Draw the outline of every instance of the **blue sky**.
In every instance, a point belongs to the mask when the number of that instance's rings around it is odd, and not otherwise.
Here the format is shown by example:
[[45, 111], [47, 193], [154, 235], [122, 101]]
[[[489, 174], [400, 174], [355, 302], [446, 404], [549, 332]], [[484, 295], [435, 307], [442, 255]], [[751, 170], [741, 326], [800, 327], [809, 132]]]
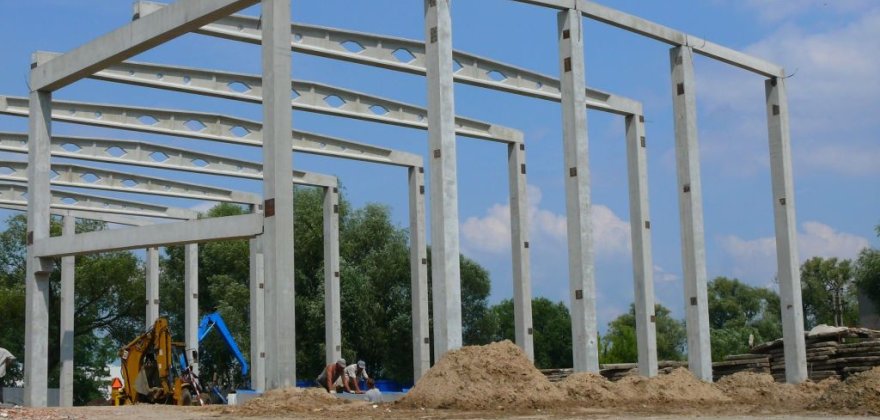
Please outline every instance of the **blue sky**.
[[[816, 255], [852, 258], [862, 247], [879, 245], [872, 228], [880, 222], [880, 140], [880, 11], [880, 3], [870, 0], [680, 0], [668, 1], [604, 0], [608, 5], [783, 65], [789, 73], [795, 183], [801, 259]], [[708, 274], [734, 276], [754, 285], [773, 286], [775, 264], [763, 79], [744, 71], [700, 57], [696, 61]], [[646, 111], [651, 210], [657, 299], [680, 316], [683, 302], [668, 55], [669, 46], [586, 20], [587, 85], [642, 101]], [[528, 146], [533, 295], [568, 300], [560, 108], [559, 104], [460, 85], [456, 86], [456, 114], [523, 130]], [[25, 96], [30, 53], [36, 50], [66, 51], [128, 22], [132, 10], [128, 0], [0, 0], [0, 58], [0, 94]], [[597, 258], [596, 266], [600, 324], [605, 325], [633, 300], [623, 118], [588, 112]], [[491, 270], [493, 302], [512, 296], [507, 207], [505, 147], [494, 143], [460, 137], [458, 148], [461, 238], [463, 252]], [[458, 0], [453, 3], [454, 47], [558, 77], [555, 11], [504, 0]], [[394, 0], [306, 0], [293, 2], [294, 21], [417, 39], [423, 38], [421, 1]], [[293, 157], [296, 168], [340, 176], [349, 199], [357, 206], [374, 201], [390, 206], [395, 221], [403, 226], [407, 219], [405, 169], [297, 154]], [[427, 102], [424, 78], [294, 53], [293, 76], [418, 104]], [[55, 98], [216, 112], [260, 120], [260, 106], [86, 80], [59, 91]], [[136, 60], [250, 73], [260, 72], [260, 48], [196, 35], [187, 35], [140, 56]], [[295, 111], [294, 127], [426, 155], [426, 132]], [[56, 123], [54, 133], [145, 140], [255, 160], [261, 157], [258, 149]], [[128, 171], [259, 192], [258, 182], [126, 167]], [[201, 202], [120, 194], [124, 197], [205, 209]], [[25, 119], [0, 116], [0, 130], [25, 131]]]

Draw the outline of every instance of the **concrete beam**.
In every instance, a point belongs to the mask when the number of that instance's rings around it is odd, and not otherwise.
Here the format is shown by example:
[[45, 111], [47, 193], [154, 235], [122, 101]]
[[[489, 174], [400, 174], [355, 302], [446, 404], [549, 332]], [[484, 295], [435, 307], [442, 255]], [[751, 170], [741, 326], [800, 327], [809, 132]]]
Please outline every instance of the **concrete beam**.
[[676, 47], [671, 50], [670, 55], [672, 74], [672, 91], [675, 121], [676, 153], [681, 228], [686, 322], [688, 338], [688, 357], [689, 367], [694, 376], [708, 382], [713, 381], [708, 310], [707, 279], [703, 214], [697, 122], [696, 88], [693, 64], [693, 50], [689, 47]]
[[[292, 38], [290, 44], [293, 51], [419, 75], [426, 75], [426, 52], [424, 41], [399, 38], [304, 24], [294, 24], [291, 28]], [[453, 50], [453, 57], [455, 82], [547, 100], [559, 102], [561, 97], [559, 80], [549, 76], [477, 55]], [[220, 19], [197, 30], [203, 34], [257, 45], [261, 42], [259, 20], [250, 16], [236, 15]], [[632, 114], [639, 103], [633, 100], [587, 87], [585, 91], [587, 98], [586, 107], [622, 115]], [[156, 3], [140, 2], [142, 10], [160, 10], [164, 5]], [[359, 46], [352, 51], [345, 46]]]
[[330, 365], [341, 358], [342, 337], [341, 330], [340, 264], [339, 255], [339, 205], [338, 188], [325, 188], [323, 194], [323, 219], [324, 253], [325, 333], [325, 362]]
[[[61, 266], [60, 309], [60, 355], [61, 367], [59, 375], [59, 407], [73, 407], [74, 367], [74, 329], [75, 307], [75, 256], [62, 257]], [[75, 236], [75, 217], [66, 215], [63, 219], [63, 227], [62, 234], [66, 236]]]
[[[92, 75], [95, 79], [223, 98], [260, 104], [263, 92], [261, 76], [257, 75], [223, 72], [211, 70], [132, 62], [124, 62]], [[355, 91], [312, 82], [295, 80], [292, 84], [293, 98], [292, 109], [427, 130], [427, 110], [419, 106]], [[456, 117], [456, 133], [462, 136], [504, 142], [521, 142], [522, 134], [514, 129], [462, 117]], [[336, 103], [327, 101], [328, 98], [339, 99]]]
[[129, 228], [125, 230], [126, 234], [121, 236], [118, 230], [99, 231], [79, 234], [75, 238], [55, 237], [42, 240], [34, 246], [34, 255], [43, 258], [73, 255], [81, 255], [100, 252], [187, 244], [219, 240], [248, 238], [262, 233], [262, 213], [253, 213], [244, 215], [213, 218]]
[[652, 256], [651, 227], [649, 204], [645, 123], [642, 115], [625, 117], [629, 194], [630, 218], [632, 245], [635, 314], [639, 375], [647, 377], [656, 376], [658, 371], [653, 274], [654, 268]]
[[251, 388], [258, 392], [266, 389], [266, 373], [265, 346], [266, 342], [265, 329], [265, 302], [264, 261], [260, 237], [249, 239], [249, 273], [250, 309], [249, 314], [250, 336]]
[[530, 360], [534, 361], [531, 279], [530, 264], [528, 214], [529, 209], [526, 177], [525, 144], [509, 144], [508, 150], [509, 205], [510, 209], [513, 286], [514, 316], [514, 324], [515, 340]]
[[425, 62], [428, 90], [428, 127], [429, 140], [428, 155], [432, 157], [430, 168], [430, 186], [435, 198], [431, 200], [432, 270], [434, 321], [434, 358], [438, 359], [447, 352], [462, 347], [462, 335], [459, 234], [456, 145], [454, 106], [452, 41], [452, 27], [449, 0], [424, 0], [425, 20]]
[[291, 0], [263, 0], [261, 21], [262, 33], [262, 77], [265, 89], [263, 97], [263, 138], [271, 141], [262, 141], [264, 176], [265, 217], [262, 221], [266, 287], [267, 389], [272, 389], [295, 386], [296, 376], [295, 312], [292, 304], [295, 300], [294, 279], [294, 226], [293, 219], [292, 160], [289, 153], [293, 145], [290, 139], [292, 130], [292, 114], [290, 110], [291, 92], [291, 53], [288, 47], [291, 10]]
[[[119, 106], [67, 101], [53, 101], [52, 118], [57, 121], [199, 139], [211, 140], [240, 145], [263, 146], [263, 125], [258, 122], [223, 115], [172, 110]], [[423, 165], [421, 156], [308, 132], [292, 131], [293, 140], [292, 151], [298, 152], [409, 167]], [[19, 97], [0, 96], [0, 114], [23, 116], [28, 116], [28, 99]]]
[[425, 200], [424, 167], [414, 168], [408, 170], [410, 253], [411, 283], [413, 357], [414, 381], [418, 381], [430, 368], [431, 364], [430, 349], [431, 344], [430, 337], [428, 292], [426, 235], [425, 228]]
[[[176, 208], [133, 201], [60, 190], [51, 190], [50, 205], [52, 209], [71, 211], [84, 211], [159, 218], [177, 220], [191, 220], [198, 217], [198, 212], [187, 209]], [[27, 204], [27, 186], [0, 180], [0, 204], [18, 205]], [[78, 215], [75, 217], [87, 218]]]
[[[62, 210], [52, 208], [51, 215], [63, 217], [79, 218], [126, 226], [146, 226], [156, 223], [140, 218], [116, 215], [111, 213], [105, 214], [95, 212], [75, 210]], [[27, 206], [26, 201], [21, 201], [20, 204], [8, 204], [0, 203], [0, 208], [8, 210], [27, 212]]]
[[569, 259], [569, 279], [572, 325], [573, 367], [576, 372], [598, 372], [598, 332], [596, 314], [596, 295], [590, 195], [590, 177], [588, 153], [587, 116], [584, 110], [584, 96], [585, 72], [582, 17], [576, 10], [565, 10], [558, 13], [559, 64], [561, 69], [564, 159], [564, 169], [566, 196], [567, 231]]
[[786, 382], [796, 384], [807, 380], [808, 375], [805, 350], [802, 297], [798, 254], [795, 203], [791, 155], [791, 144], [787, 98], [785, 80], [775, 78], [765, 81], [773, 201], [779, 286], [783, 330], [786, 376]]
[[145, 328], [148, 329], [152, 327], [159, 316], [159, 247], [150, 247], [146, 249], [145, 272], [146, 297], [145, 301], [146, 305]]
[[184, 246], [184, 327], [185, 349], [187, 358], [197, 375], [199, 372], [199, 362], [198, 355], [199, 345], [198, 328], [200, 320], [199, 317], [198, 294], [199, 286], [198, 269], [199, 271], [198, 258], [199, 252], [197, 243], [192, 243]]
[[[52, 165], [51, 175], [51, 183], [55, 185], [145, 194], [248, 204], [256, 204], [262, 201], [258, 195], [214, 187], [134, 174], [127, 172], [114, 171], [100, 168], [77, 165], [56, 163]], [[8, 173], [0, 177], [9, 180], [26, 180], [27, 166], [25, 162], [1, 160], [0, 168], [4, 168]]]
[[[49, 92], [58, 89], [85, 77], [109, 65], [122, 61], [200, 27], [217, 19], [258, 3], [258, 0], [181, 0], [170, 5], [162, 10], [156, 11], [75, 49], [70, 52], [37, 66], [31, 72], [30, 85], [32, 90]], [[135, 14], [140, 15], [136, 4]]]

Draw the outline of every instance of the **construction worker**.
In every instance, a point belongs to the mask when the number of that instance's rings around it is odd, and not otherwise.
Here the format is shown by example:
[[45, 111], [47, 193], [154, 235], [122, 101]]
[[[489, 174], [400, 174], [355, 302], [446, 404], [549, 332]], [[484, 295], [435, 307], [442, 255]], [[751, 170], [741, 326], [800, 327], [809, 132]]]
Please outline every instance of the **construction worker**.
[[335, 394], [337, 390], [343, 387], [343, 381], [344, 371], [346, 367], [346, 360], [341, 358], [335, 363], [329, 364], [316, 379], [318, 385], [325, 388], [330, 394]]
[[362, 359], [357, 362], [358, 363], [347, 366], [344, 371], [344, 387], [345, 391], [350, 393], [361, 394], [364, 392], [360, 390], [359, 383], [361, 379], [365, 380], [369, 379], [365, 367], [365, 363]]

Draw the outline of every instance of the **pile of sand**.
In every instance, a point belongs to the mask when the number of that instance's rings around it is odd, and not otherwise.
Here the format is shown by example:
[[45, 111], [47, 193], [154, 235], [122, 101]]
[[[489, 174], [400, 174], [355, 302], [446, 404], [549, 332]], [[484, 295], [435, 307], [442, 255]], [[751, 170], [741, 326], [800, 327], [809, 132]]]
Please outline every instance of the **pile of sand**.
[[807, 407], [823, 394], [828, 388], [838, 382], [835, 378], [829, 378], [819, 383], [809, 381], [796, 385], [776, 382], [772, 375], [747, 372], [739, 372], [732, 375], [726, 376], [717, 382], [716, 387], [736, 402], [741, 403], [759, 405], [770, 405], [792, 409], [802, 409]]
[[527, 358], [520, 348], [508, 340], [483, 346], [468, 346], [446, 353], [418, 382], [399, 403], [402, 407], [429, 408], [476, 409], [502, 409], [543, 408], [556, 406], [565, 401], [566, 395], [551, 383]]
[[253, 399], [241, 406], [224, 409], [223, 413], [246, 416], [261, 416], [289, 412], [318, 412], [344, 404], [349, 404], [350, 402], [331, 395], [321, 388], [284, 388], [269, 391], [258, 398]]
[[685, 368], [678, 368], [667, 374], [649, 378], [638, 376], [627, 376], [614, 383], [614, 389], [621, 400], [633, 403], [641, 403], [664, 404], [672, 403], [689, 405], [711, 403], [727, 403], [732, 401], [712, 384], [704, 382], [696, 378]]
[[828, 412], [851, 411], [849, 412], [869, 413], [875, 415], [880, 414], [880, 367], [876, 367], [871, 370], [852, 375], [844, 381], [830, 386], [809, 408]]
[[569, 398], [581, 403], [586, 403], [586, 405], [604, 405], [610, 402], [618, 401], [620, 399], [617, 393], [616, 384], [608, 380], [600, 374], [594, 373], [575, 373], [555, 384], [567, 394]]

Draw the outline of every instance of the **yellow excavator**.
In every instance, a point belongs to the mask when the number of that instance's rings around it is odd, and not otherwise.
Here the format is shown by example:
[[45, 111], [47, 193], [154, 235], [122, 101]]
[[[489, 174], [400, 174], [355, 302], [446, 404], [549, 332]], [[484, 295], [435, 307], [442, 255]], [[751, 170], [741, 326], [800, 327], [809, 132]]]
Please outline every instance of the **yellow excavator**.
[[201, 402], [201, 391], [198, 379], [190, 366], [182, 370], [174, 361], [179, 359], [175, 354], [182, 351], [183, 343], [173, 343], [166, 318], [158, 318], [150, 329], [118, 351], [121, 359], [121, 371], [124, 382], [123, 389], [123, 399], [126, 404], [148, 403], [162, 404], [190, 405], [195, 401]]

